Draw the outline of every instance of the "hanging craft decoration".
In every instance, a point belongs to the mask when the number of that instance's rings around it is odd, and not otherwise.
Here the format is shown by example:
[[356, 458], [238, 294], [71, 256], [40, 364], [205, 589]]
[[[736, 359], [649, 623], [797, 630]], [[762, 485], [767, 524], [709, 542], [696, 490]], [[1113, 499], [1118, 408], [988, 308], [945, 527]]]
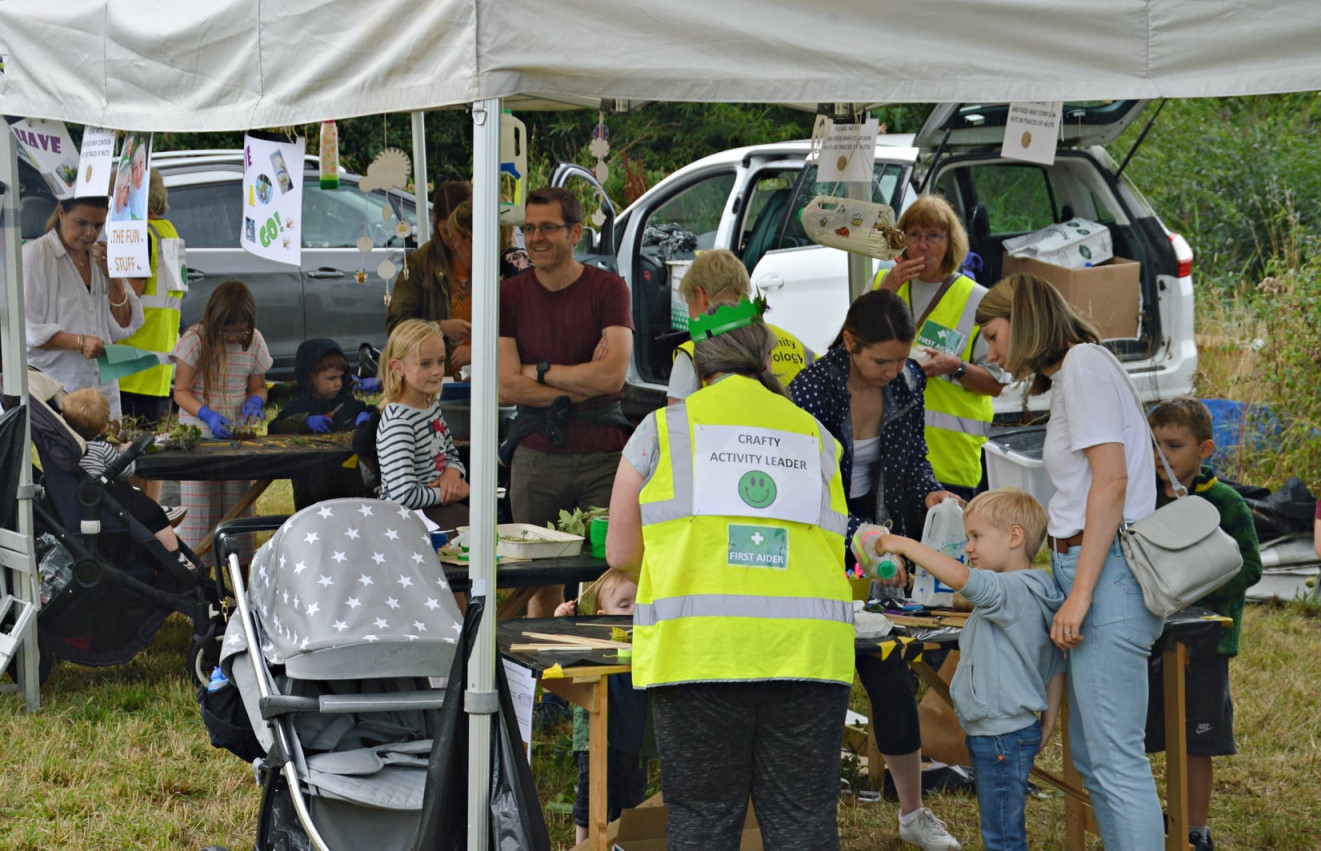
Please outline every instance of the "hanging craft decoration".
[[[598, 122], [592, 132], [592, 139], [588, 147], [589, 153], [596, 158], [594, 174], [599, 184], [604, 185], [609, 175], [609, 167], [605, 160], [610, 151], [609, 136], [609, 130], [605, 122], [604, 113], [599, 113]], [[592, 215], [592, 222], [598, 229], [605, 223], [605, 213], [599, 205], [597, 209]]]
[[[406, 187], [411, 168], [411, 158], [404, 152], [394, 148], [386, 148], [377, 155], [367, 169], [367, 173], [358, 184], [358, 188], [365, 193], [381, 190], [387, 193], [390, 189]], [[370, 205], [364, 203], [364, 234], [356, 243], [364, 261], [355, 275], [358, 284], [365, 284], [367, 279], [365, 265], [366, 257], [377, 247], [371, 236], [371, 224], [368, 218]], [[404, 220], [398, 219], [391, 229], [390, 223], [395, 217], [394, 209], [388, 201], [382, 205], [381, 216], [387, 228], [392, 230], [395, 236], [406, 237], [409, 232], [409, 226]], [[397, 271], [397, 265], [387, 257], [377, 265], [376, 274], [388, 282], [394, 277]], [[387, 292], [386, 300], [387, 306], [390, 298]]]
[[501, 123], [499, 181], [500, 207], [499, 218], [501, 225], [514, 226], [523, 224], [527, 177], [527, 137], [525, 124], [506, 111], [503, 115]]
[[339, 149], [337, 127], [335, 120], [322, 121], [319, 138], [319, 180], [320, 188], [324, 190], [334, 190], [339, 188]]
[[[257, 256], [294, 265], [301, 264], [301, 227], [303, 162], [306, 148], [305, 138], [297, 138], [291, 141], [278, 141], [251, 135], [244, 135], [243, 228], [240, 233], [241, 247]], [[290, 162], [299, 167], [289, 168]]]

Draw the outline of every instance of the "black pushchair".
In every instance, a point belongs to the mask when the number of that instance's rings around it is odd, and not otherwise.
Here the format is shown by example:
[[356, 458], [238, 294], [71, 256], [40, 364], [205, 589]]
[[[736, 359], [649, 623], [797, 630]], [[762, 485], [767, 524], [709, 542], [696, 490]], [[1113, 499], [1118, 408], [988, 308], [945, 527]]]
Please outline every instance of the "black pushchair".
[[185, 566], [115, 500], [106, 483], [151, 444], [150, 434], [125, 450], [105, 477], [91, 477], [78, 465], [84, 448], [81, 440], [48, 405], [35, 397], [31, 399], [31, 435], [42, 463], [41, 494], [33, 505], [39, 559], [42, 564], [42, 608], [38, 616], [38, 644], [41, 655], [40, 677], [44, 679], [57, 658], [88, 666], [111, 666], [125, 663], [146, 647], [170, 613], [179, 612], [192, 620], [193, 642], [186, 668], [203, 684], [219, 656], [219, 637], [224, 627], [221, 603], [231, 597], [218, 570], [212, 583], [206, 566], [180, 541], [181, 549], [191, 566]]
[[[412, 511], [382, 500], [351, 498], [324, 501], [288, 517], [245, 518], [224, 524], [216, 531], [217, 546], [238, 596], [225, 636], [219, 674], [203, 701], [204, 711], [218, 701], [231, 708], [235, 691], [254, 739], [227, 748], [253, 761], [263, 790], [256, 845], [257, 849], [346, 848], [411, 849], [418, 826], [437, 713], [445, 694], [427, 680], [448, 675], [461, 632], [459, 612], [423, 521]], [[245, 579], [233, 536], [268, 529], [279, 530], [257, 551]], [[232, 741], [237, 720], [231, 713], [222, 734]], [[215, 741], [216, 728], [203, 712]]]

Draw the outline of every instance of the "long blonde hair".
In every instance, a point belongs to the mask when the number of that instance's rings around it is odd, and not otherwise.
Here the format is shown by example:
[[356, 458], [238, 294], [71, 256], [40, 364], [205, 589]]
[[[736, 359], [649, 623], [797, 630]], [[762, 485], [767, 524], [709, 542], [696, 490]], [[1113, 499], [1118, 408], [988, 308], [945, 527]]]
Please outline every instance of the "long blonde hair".
[[[416, 318], [411, 318], [399, 323], [390, 334], [378, 361], [384, 368], [382, 375], [382, 387], [383, 397], [386, 402], [397, 402], [403, 395], [405, 388], [405, 382], [402, 376], [396, 375], [390, 365], [395, 361], [402, 361], [417, 351], [425, 341], [434, 336], [443, 336], [440, 327], [436, 323]], [[427, 401], [434, 401], [434, 396]]]
[[998, 317], [1010, 321], [1011, 333], [1004, 367], [1017, 379], [1034, 373], [1030, 395], [1043, 393], [1051, 386], [1050, 378], [1042, 372], [1060, 363], [1071, 346], [1080, 343], [1099, 343], [1102, 335], [1091, 322], [1078, 315], [1050, 283], [1032, 273], [1013, 273], [995, 284], [981, 301], [975, 315], [975, 323], [980, 327]]

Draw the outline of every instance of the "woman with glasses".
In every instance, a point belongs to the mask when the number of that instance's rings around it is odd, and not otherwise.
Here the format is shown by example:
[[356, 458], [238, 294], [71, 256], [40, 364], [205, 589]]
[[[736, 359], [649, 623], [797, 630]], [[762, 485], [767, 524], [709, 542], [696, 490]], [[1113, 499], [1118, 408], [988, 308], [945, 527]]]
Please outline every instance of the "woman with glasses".
[[[173, 397], [179, 409], [179, 422], [198, 426], [206, 438], [229, 439], [236, 424], [263, 421], [267, 394], [264, 376], [273, 362], [262, 334], [255, 328], [256, 306], [249, 288], [241, 281], [227, 281], [218, 286], [209, 297], [201, 320], [186, 329], [170, 355], [176, 366]], [[251, 483], [247, 481], [185, 481], [180, 483], [181, 504], [189, 510], [177, 532], [192, 547], [198, 547], [227, 510], [239, 501]]]
[[927, 379], [925, 431], [931, 465], [941, 486], [970, 499], [982, 479], [981, 448], [988, 435], [993, 413], [991, 398], [999, 395], [1003, 385], [987, 364], [987, 348], [972, 318], [986, 290], [958, 271], [968, 252], [968, 238], [959, 217], [942, 197], [930, 195], [919, 198], [901, 216], [897, 226], [905, 233], [905, 247], [892, 269], [879, 271], [873, 287], [896, 293], [908, 306], [915, 319], [917, 358]]
[[[447, 358], [451, 374], [456, 375], [459, 368], [471, 363], [472, 273], [472, 187], [468, 181], [449, 181], [439, 185], [432, 199], [433, 234], [431, 239], [408, 257], [392, 291], [387, 316], [387, 334], [406, 318], [417, 318], [438, 323], [447, 343]], [[515, 245], [511, 227], [501, 227], [500, 281], [530, 267], [526, 253]]]
[[124, 278], [113, 278], [108, 275], [106, 243], [99, 240], [110, 208], [107, 197], [86, 197], [59, 201], [43, 235], [22, 247], [27, 355], [30, 365], [58, 380], [68, 392], [90, 387], [99, 388], [109, 401], [112, 421], [121, 418], [120, 390], [116, 381], [101, 382], [96, 360], [107, 344], [128, 338], [143, 324], [143, 306]]
[[[800, 372], [788, 388], [792, 400], [822, 423], [842, 446], [840, 466], [848, 508], [846, 545], [864, 522], [888, 525], [893, 533], [920, 537], [925, 511], [948, 497], [959, 498], [943, 489], [934, 477], [923, 432], [925, 375], [909, 355], [914, 337], [913, 321], [906, 304], [892, 292], [881, 290], [863, 294], [850, 307], [841, 332], [828, 352]], [[895, 784], [900, 805], [899, 830], [901, 839], [927, 849], [957, 849], [961, 845], [946, 831], [944, 823], [923, 806], [921, 791], [921, 741], [915, 692], [916, 680], [909, 667], [868, 654], [856, 656], [857, 672], [871, 702], [871, 728]], [[886, 584], [901, 585], [907, 580], [902, 569]], [[855, 568], [853, 555], [846, 555], [848, 568]]]

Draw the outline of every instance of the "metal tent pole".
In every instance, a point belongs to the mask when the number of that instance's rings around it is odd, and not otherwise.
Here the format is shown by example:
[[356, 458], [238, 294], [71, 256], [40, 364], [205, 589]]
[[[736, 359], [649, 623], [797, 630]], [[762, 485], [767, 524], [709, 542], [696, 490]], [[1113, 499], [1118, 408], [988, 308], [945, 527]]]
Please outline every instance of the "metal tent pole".
[[498, 438], [498, 379], [497, 375], [499, 220], [500, 99], [489, 99], [472, 104], [474, 162], [473, 227], [473, 370], [471, 416], [470, 574], [472, 578], [471, 596], [487, 596], [487, 602], [469, 665], [464, 707], [469, 714], [469, 796], [468, 849], [482, 851], [489, 845], [489, 789], [492, 719], [499, 706], [495, 689], [495, 611], [496, 473]]
[[414, 191], [417, 230], [416, 241], [419, 246], [431, 239], [431, 212], [428, 205], [429, 195], [427, 183], [427, 170], [425, 124], [425, 112], [416, 111], [411, 114], [412, 132]]

